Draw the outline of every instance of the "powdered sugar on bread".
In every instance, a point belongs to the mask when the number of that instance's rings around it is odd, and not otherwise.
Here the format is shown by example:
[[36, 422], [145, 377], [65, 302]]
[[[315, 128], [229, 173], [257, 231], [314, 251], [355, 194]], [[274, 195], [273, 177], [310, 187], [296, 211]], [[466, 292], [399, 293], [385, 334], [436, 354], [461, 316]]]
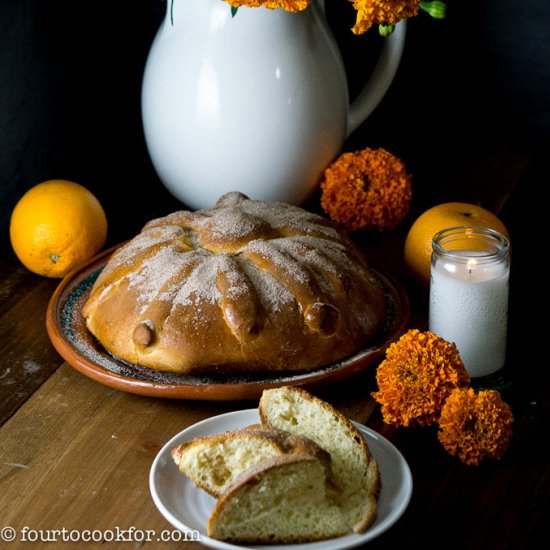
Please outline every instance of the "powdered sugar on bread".
[[156, 370], [196, 375], [222, 371], [231, 374], [252, 372], [307, 371], [332, 364], [357, 352], [376, 336], [382, 325], [386, 306], [382, 287], [350, 240], [327, 219], [286, 203], [251, 200], [239, 193], [229, 193], [221, 198], [214, 208], [193, 212], [181, 211], [148, 223], [139, 235], [115, 252], [96, 281], [82, 310], [88, 329], [107, 350], [117, 358]]

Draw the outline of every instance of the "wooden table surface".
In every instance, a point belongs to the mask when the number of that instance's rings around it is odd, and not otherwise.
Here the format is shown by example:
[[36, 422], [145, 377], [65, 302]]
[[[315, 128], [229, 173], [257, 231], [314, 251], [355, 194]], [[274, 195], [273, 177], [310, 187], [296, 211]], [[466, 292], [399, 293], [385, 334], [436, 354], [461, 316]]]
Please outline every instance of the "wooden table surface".
[[[158, 450], [174, 435], [197, 421], [222, 413], [256, 406], [257, 402], [217, 402], [170, 400], [137, 396], [115, 390], [88, 379], [62, 360], [50, 343], [44, 323], [48, 302], [58, 282], [30, 274], [7, 250], [0, 263], [0, 536], [0, 548], [41, 547], [24, 542], [58, 536], [58, 543], [43, 546], [60, 548], [62, 532], [107, 531], [120, 534], [121, 541], [107, 544], [67, 543], [67, 548], [203, 548], [199, 542], [157, 542], [157, 538], [173, 529], [158, 512], [149, 493], [148, 474]], [[471, 467], [444, 453], [433, 429], [397, 429], [384, 424], [379, 409], [370, 396], [375, 384], [373, 370], [329, 387], [314, 391], [350, 417], [381, 433], [396, 445], [411, 467], [414, 487], [409, 508], [394, 527], [369, 544], [368, 548], [534, 548], [548, 517], [549, 492], [547, 447], [548, 423], [548, 354], [545, 335], [535, 312], [542, 307], [543, 325], [547, 314], [546, 280], [535, 255], [543, 256], [541, 231], [545, 216], [542, 201], [532, 201], [543, 172], [535, 158], [507, 154], [497, 159], [489, 159], [471, 171], [472, 201], [480, 197], [487, 206], [500, 213], [512, 233], [513, 249], [508, 360], [503, 395], [510, 404], [516, 419], [511, 447], [500, 462]], [[408, 290], [413, 309], [411, 325], [422, 327], [427, 297], [404, 276], [399, 252], [407, 224], [399, 232], [370, 239], [365, 236], [357, 237], [382, 267], [399, 278]], [[141, 541], [145, 531], [156, 533], [151, 541]], [[440, 198], [452, 198], [451, 191], [442, 190]]]

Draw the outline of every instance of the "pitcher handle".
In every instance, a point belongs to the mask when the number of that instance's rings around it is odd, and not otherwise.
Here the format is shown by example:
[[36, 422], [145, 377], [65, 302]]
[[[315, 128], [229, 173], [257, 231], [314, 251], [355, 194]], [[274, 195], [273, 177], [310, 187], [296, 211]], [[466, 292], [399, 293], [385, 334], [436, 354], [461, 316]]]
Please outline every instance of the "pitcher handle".
[[384, 44], [381, 51], [380, 56], [370, 77], [365, 85], [350, 107], [348, 115], [347, 133], [346, 138], [357, 129], [362, 122], [372, 113], [384, 96], [389, 88], [397, 71], [404, 47], [406, 32], [406, 21], [401, 21], [396, 25], [392, 34], [384, 39]]

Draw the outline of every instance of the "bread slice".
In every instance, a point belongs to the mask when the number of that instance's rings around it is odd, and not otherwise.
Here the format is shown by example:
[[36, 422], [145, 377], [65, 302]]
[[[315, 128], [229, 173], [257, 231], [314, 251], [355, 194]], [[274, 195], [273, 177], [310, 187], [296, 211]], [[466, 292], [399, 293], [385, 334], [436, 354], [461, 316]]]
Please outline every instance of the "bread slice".
[[298, 543], [321, 540], [341, 536], [351, 531], [342, 512], [329, 495], [326, 489], [325, 468], [318, 459], [309, 455], [291, 454], [268, 459], [242, 473], [217, 501], [210, 515], [207, 526], [207, 532], [210, 537], [220, 540], [239, 543]]
[[330, 463], [330, 456], [315, 443], [305, 437], [295, 435], [273, 428], [254, 425], [240, 430], [224, 432], [210, 436], [200, 437], [173, 448], [171, 454], [179, 469], [199, 487], [215, 497], [219, 497], [240, 473], [269, 458], [292, 454], [308, 455], [319, 459], [326, 472], [327, 479], [331, 480], [332, 474]]
[[260, 416], [264, 424], [298, 435], [306, 436], [330, 454], [335, 483], [341, 491], [337, 498], [337, 502], [340, 506], [351, 528], [357, 533], [363, 533], [376, 520], [377, 500], [380, 488], [380, 479], [378, 465], [370, 453], [364, 437], [346, 417], [333, 408], [330, 404], [315, 397], [303, 389], [285, 386], [280, 388], [264, 390], [259, 405]]

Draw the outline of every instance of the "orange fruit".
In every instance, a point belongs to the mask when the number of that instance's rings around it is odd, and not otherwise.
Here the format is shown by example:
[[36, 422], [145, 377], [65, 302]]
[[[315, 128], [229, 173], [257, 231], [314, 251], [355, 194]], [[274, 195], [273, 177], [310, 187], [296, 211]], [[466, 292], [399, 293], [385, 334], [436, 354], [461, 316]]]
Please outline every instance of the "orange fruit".
[[10, 238], [12, 246], [18, 258], [30, 271], [47, 277], [60, 278], [100, 250], [105, 243], [107, 232], [107, 221], [105, 213], [100, 203], [92, 193], [80, 184], [64, 180], [48, 180], [34, 186], [21, 197], [12, 213], [10, 223]]
[[408, 232], [405, 243], [404, 253], [405, 265], [410, 275], [426, 288], [429, 288], [432, 248], [432, 239], [438, 231], [456, 226], [480, 226], [495, 230], [509, 238], [509, 233], [503, 222], [494, 214], [481, 206], [460, 202], [449, 202], [434, 206], [423, 213], [416, 219]]

